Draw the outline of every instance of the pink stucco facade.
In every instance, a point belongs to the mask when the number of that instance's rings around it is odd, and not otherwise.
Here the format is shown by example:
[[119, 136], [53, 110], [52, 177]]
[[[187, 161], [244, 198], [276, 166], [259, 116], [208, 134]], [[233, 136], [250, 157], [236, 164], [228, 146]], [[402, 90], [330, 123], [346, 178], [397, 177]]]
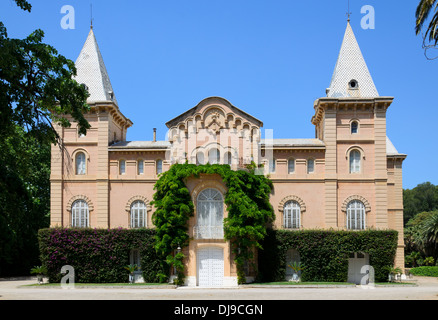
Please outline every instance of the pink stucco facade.
[[[297, 222], [291, 229], [323, 229], [346, 230], [352, 228], [348, 221], [352, 202], [360, 206], [363, 224], [354, 230], [381, 229], [392, 229], [400, 232], [395, 266], [404, 267], [402, 177], [402, 165], [406, 155], [398, 153], [386, 135], [386, 113], [393, 101], [393, 97], [327, 97], [316, 100], [313, 104], [314, 114], [309, 125], [315, 126], [315, 137], [308, 139], [267, 139], [262, 122], [220, 97], [210, 97], [168, 122], [168, 141], [126, 141], [126, 132], [134, 124], [127, 119], [114, 101], [89, 101], [92, 110], [86, 115], [92, 127], [84, 137], [79, 136], [75, 124], [70, 128], [57, 128], [66, 146], [62, 151], [58, 146], [52, 146], [51, 200], [51, 227], [70, 227], [85, 222], [76, 219], [82, 213], [75, 207], [80, 201], [86, 208], [86, 228], [132, 228], [133, 205], [141, 202], [145, 218], [142, 227], [154, 228], [151, 218], [155, 208], [150, 205], [158, 176], [176, 162], [203, 163], [196, 157], [202, 152], [205, 162], [211, 162], [211, 152], [219, 155], [218, 163], [229, 163], [236, 170], [251, 160], [265, 165], [264, 172], [273, 182], [274, 188], [270, 199], [275, 211], [274, 228], [291, 228], [289, 218], [285, 214], [291, 204], [300, 210], [292, 212]], [[186, 255], [187, 285], [200, 285], [198, 253], [206, 254], [201, 248], [215, 248], [210, 251], [222, 255], [224, 263], [222, 271], [224, 285], [235, 285], [236, 273], [229, 243], [219, 236], [197, 237], [198, 214], [196, 206], [199, 194], [205, 189], [214, 189], [225, 195], [226, 187], [219, 177], [206, 175], [186, 182], [195, 206], [195, 216], [189, 223], [189, 234], [194, 238], [183, 251]], [[223, 207], [223, 218], [228, 214]], [[85, 154], [85, 161], [78, 154]], [[357, 156], [353, 162], [353, 150]], [[269, 164], [275, 161], [275, 169]]]

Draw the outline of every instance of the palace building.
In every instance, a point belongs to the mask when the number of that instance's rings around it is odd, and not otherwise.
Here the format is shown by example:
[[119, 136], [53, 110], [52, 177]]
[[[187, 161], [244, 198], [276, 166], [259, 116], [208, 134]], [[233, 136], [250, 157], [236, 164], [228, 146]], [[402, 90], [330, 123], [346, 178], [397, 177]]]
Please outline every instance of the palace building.
[[[349, 22], [348, 23], [330, 85], [326, 90], [326, 95], [313, 103], [314, 115], [310, 120], [315, 127], [315, 137], [307, 139], [275, 139], [268, 134], [262, 139], [263, 122], [221, 97], [210, 97], [165, 123], [169, 131], [167, 141], [157, 141], [155, 133], [152, 141], [126, 141], [127, 131], [134, 123], [123, 114], [123, 106], [119, 106], [92, 28], [76, 62], [77, 72], [76, 80], [88, 88], [91, 111], [86, 115], [91, 127], [85, 136], [79, 135], [74, 123], [70, 128], [56, 127], [66, 146], [62, 152], [58, 146], [52, 146], [51, 179], [51, 227], [115, 228], [153, 228], [151, 217], [155, 208], [149, 203], [153, 198], [154, 186], [160, 175], [176, 162], [229, 164], [235, 170], [252, 161], [265, 165], [262, 174], [270, 175], [274, 188], [270, 199], [275, 211], [274, 228], [291, 230], [318, 229], [350, 230], [387, 229], [399, 231], [399, 237], [395, 266], [404, 267], [402, 172], [402, 165], [406, 155], [399, 153], [386, 134], [386, 113], [394, 97], [380, 96], [371, 76]], [[223, 220], [227, 215], [224, 198], [227, 188], [219, 176], [203, 175], [186, 182], [195, 206], [195, 216], [189, 221], [190, 246], [183, 249], [186, 256], [186, 281], [188, 286], [232, 286], [237, 284], [236, 266], [231, 257], [230, 243], [223, 238]], [[367, 254], [357, 254], [353, 258], [358, 266], [367, 264]], [[139, 258], [132, 252], [133, 261]], [[290, 252], [291, 258], [298, 253]]]

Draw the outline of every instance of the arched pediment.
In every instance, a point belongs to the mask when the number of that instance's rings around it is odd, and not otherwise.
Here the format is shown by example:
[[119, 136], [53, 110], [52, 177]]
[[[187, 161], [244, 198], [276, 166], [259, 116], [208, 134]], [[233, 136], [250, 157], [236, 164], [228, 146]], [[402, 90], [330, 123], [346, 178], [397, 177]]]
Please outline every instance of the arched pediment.
[[70, 212], [72, 211], [72, 207], [74, 202], [78, 200], [82, 200], [86, 202], [88, 206], [88, 210], [91, 211], [95, 210], [94, 209], [94, 207], [91, 201], [87, 196], [83, 195], [77, 195], [71, 198], [70, 199], [67, 204], [67, 211]]
[[341, 210], [344, 212], [345, 212], [347, 211], [347, 207], [350, 202], [356, 200], [361, 202], [364, 204], [366, 212], [370, 212], [371, 211], [371, 207], [369, 201], [365, 198], [361, 196], [357, 195], [352, 195], [344, 200]]
[[150, 207], [149, 201], [146, 197], [139, 195], [137, 195], [129, 199], [125, 206], [125, 211], [130, 212], [132, 204], [136, 201], [141, 201], [145, 203], [148, 212], [149, 211], [151, 210], [151, 205]]
[[285, 211], [284, 210], [284, 206], [290, 201], [294, 201], [297, 202], [300, 206], [301, 212], [305, 212], [306, 210], [306, 206], [303, 200], [297, 196], [293, 195], [289, 195], [281, 200], [278, 206], [278, 210], [281, 212]]

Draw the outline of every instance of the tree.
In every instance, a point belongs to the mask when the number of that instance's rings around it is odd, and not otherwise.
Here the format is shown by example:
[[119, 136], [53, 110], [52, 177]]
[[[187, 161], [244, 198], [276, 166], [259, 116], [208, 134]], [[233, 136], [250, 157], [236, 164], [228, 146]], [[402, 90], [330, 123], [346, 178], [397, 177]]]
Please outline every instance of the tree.
[[436, 47], [438, 40], [438, 0], [420, 0], [419, 4], [416, 11], [416, 26], [415, 31], [418, 36], [423, 30], [430, 15], [433, 14], [433, 16], [430, 20], [426, 30], [423, 36], [423, 47], [425, 50], [425, 54], [428, 59], [437, 59], [438, 57], [430, 58], [428, 57], [427, 52], [428, 49]]
[[[43, 30], [37, 30], [23, 40], [9, 38], [4, 24], [0, 21], [0, 275], [16, 275], [28, 271], [38, 257], [37, 231], [41, 228], [47, 226], [50, 200], [50, 150], [52, 142], [62, 147], [62, 141], [54, 128], [53, 123], [68, 128], [71, 124], [67, 117], [71, 116], [78, 125], [80, 133], [85, 133], [90, 126], [83, 114], [90, 110], [86, 102], [88, 94], [84, 86], [77, 83], [73, 78], [76, 74], [75, 63], [60, 55], [55, 48], [43, 43], [44, 34]], [[32, 7], [27, 0], [13, 0], [21, 9], [30, 12]]]
[[422, 241], [426, 255], [429, 256], [433, 256], [436, 260], [438, 256], [438, 212], [433, 212], [430, 216], [425, 219], [421, 226], [421, 233]]
[[404, 214], [404, 225], [412, 218], [419, 213], [424, 212], [428, 212], [433, 211], [438, 209], [438, 187], [429, 182], [425, 182], [416, 186], [415, 188], [411, 189], [407, 189], [403, 190]]

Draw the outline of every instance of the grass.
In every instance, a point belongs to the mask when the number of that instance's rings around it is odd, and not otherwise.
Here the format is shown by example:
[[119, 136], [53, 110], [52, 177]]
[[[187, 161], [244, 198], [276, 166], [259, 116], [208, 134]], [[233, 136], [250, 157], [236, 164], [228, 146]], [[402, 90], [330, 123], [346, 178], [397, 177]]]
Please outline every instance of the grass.
[[[114, 283], [74, 283], [75, 287], [91, 287], [100, 286], [104, 287], [113, 286], [161, 286], [170, 285], [172, 284], [164, 283]], [[50, 287], [61, 287], [61, 283], [45, 283], [41, 284], [35, 283], [36, 284], [31, 284], [26, 286], [32, 286], [45, 287], [43, 286]]]
[[356, 284], [344, 282], [298, 282], [288, 281], [286, 282], [277, 282], [257, 283], [250, 283], [253, 285], [288, 285], [292, 286], [297, 285], [349, 285], [353, 286]]

